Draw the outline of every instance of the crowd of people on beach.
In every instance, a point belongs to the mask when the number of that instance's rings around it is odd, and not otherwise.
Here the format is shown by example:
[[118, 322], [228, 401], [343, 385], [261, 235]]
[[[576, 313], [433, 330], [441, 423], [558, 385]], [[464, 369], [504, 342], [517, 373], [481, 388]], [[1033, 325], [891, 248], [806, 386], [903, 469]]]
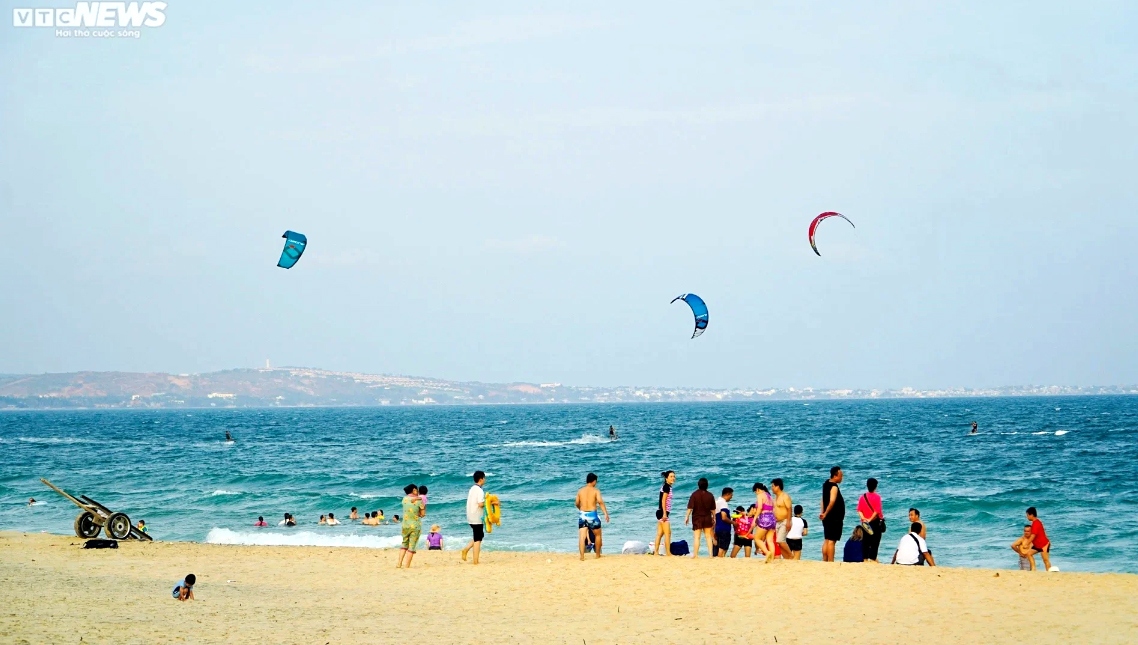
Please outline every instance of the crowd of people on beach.
[[[641, 552], [664, 556], [685, 555], [697, 557], [703, 548], [711, 558], [762, 557], [767, 564], [777, 559], [799, 560], [810, 528], [803, 505], [794, 503], [781, 478], [753, 484], [754, 503], [733, 505], [735, 490], [724, 486], [717, 497], [711, 493], [708, 478], [700, 478], [686, 505], [683, 524], [692, 530], [692, 546], [684, 539], [673, 540], [673, 508], [676, 473], [671, 470], [660, 473], [663, 480], [657, 499], [655, 537], [651, 545], [644, 544]], [[886, 531], [886, 519], [877, 479], [870, 477], [855, 504], [856, 521], [841, 550], [841, 560], [846, 563], [879, 562], [882, 539]], [[410, 566], [421, 536], [423, 519], [427, 512], [427, 487], [411, 484], [405, 486], [401, 515], [393, 515], [389, 522], [380, 510], [359, 516], [358, 508], [352, 506], [348, 520], [364, 525], [399, 524], [403, 538], [398, 566]], [[578, 514], [578, 551], [582, 560], [588, 551], [601, 558], [603, 550], [603, 526], [611, 517], [600, 490], [598, 475], [589, 473], [574, 499]], [[818, 517], [822, 529], [821, 560], [835, 562], [847, 522], [847, 506], [840, 487], [845, 477], [841, 466], [834, 466], [822, 486]], [[888, 562], [896, 564], [936, 566], [935, 558], [927, 542], [927, 528], [917, 508], [909, 508], [905, 530]], [[1049, 559], [1051, 545], [1035, 507], [1029, 507], [1023, 533], [1010, 548], [1019, 555], [1020, 569], [1036, 570], [1035, 555], [1041, 555], [1045, 569], [1054, 570]], [[487, 521], [487, 496], [483, 489], [486, 474], [477, 470], [467, 498], [466, 515], [473, 538], [460, 552], [464, 562], [471, 553], [473, 563], [478, 564]], [[444, 541], [438, 524], [432, 525], [426, 540], [430, 550], [441, 550]], [[318, 524], [332, 526], [342, 524], [332, 513], [321, 515]], [[289, 512], [277, 526], [292, 527], [298, 524]], [[261, 516], [254, 526], [269, 526]]]

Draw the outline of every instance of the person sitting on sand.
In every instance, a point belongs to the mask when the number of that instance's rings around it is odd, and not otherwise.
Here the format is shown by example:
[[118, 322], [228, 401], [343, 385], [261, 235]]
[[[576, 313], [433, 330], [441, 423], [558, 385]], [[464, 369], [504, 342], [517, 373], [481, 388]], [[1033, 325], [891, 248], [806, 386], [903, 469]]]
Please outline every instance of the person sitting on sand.
[[1023, 525], [1023, 535], [1010, 545], [1012, 550], [1016, 552], [1019, 557], [1019, 570], [1035, 570], [1035, 562], [1034, 557], [1031, 552], [1032, 538], [1031, 523]]
[[843, 562], [848, 563], [860, 563], [864, 562], [863, 540], [865, 535], [864, 529], [859, 525], [854, 528], [850, 538], [847, 541], [844, 547], [843, 558]]
[[430, 531], [426, 539], [428, 544], [428, 550], [442, 550], [444, 540], [442, 534], [441, 534], [439, 525], [435, 524], [430, 527]]
[[320, 517], [318, 524], [323, 525], [327, 524], [327, 520], [326, 516], [322, 514]]
[[359, 520], [358, 512], [356, 507], [351, 507], [349, 519], [353, 521]]
[[921, 527], [917, 521], [910, 525], [910, 532], [902, 537], [892, 559], [893, 564], [916, 566], [926, 564], [936, 567], [932, 552], [928, 548], [924, 538], [919, 535]]
[[254, 525], [256, 527], [267, 527], [268, 525], [266, 521], [264, 520], [263, 516], [258, 516], [258, 520], [257, 521]]
[[144, 519], [140, 519], [137, 524], [136, 527], [137, 530], [142, 533], [147, 533], [147, 529], [146, 524]]
[[194, 600], [193, 587], [196, 582], [196, 576], [192, 573], [190, 573], [172, 589], [172, 598], [182, 601]]
[[336, 520], [333, 513], [329, 513], [328, 518], [326, 522], [327, 525], [338, 525], [341, 523], [337, 520]]

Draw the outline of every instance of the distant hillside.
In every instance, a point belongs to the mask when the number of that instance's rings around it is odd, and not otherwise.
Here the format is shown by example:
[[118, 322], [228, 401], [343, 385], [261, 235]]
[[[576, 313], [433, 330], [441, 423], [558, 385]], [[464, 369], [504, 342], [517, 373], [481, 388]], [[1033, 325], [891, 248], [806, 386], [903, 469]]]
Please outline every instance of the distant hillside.
[[578, 387], [553, 384], [456, 382], [425, 378], [338, 372], [305, 368], [277, 368], [269, 369], [241, 369], [190, 375], [175, 375], [160, 373], [94, 372], [32, 375], [0, 375], [0, 408], [132, 408], [307, 406], [358, 406], [460, 404], [728, 401], [995, 396], [1138, 394], [1138, 387], [1097, 387], [1035, 386], [977, 389], [914, 390], [788, 389], [717, 389], [646, 387]]

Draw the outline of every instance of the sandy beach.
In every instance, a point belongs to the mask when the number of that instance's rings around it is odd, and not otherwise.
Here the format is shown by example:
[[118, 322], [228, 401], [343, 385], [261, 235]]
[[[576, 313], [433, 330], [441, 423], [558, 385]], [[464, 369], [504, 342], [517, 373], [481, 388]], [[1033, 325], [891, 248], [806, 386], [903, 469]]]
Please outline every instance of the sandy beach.
[[[460, 562], [457, 552], [421, 552], [410, 570], [395, 569], [396, 551], [355, 548], [228, 546], [187, 543], [121, 543], [119, 550], [83, 550], [75, 537], [0, 532], [0, 640], [17, 643], [204, 642], [252, 643], [557, 642], [573, 643], [694, 642], [807, 643], [834, 640], [869, 643], [912, 642], [1125, 643], [1138, 639], [1138, 575], [1056, 573], [785, 562], [767, 566], [757, 561], [615, 556], [581, 562], [569, 554], [487, 552], [477, 568]], [[181, 603], [170, 598], [170, 588], [190, 571], [197, 575], [196, 601]]]

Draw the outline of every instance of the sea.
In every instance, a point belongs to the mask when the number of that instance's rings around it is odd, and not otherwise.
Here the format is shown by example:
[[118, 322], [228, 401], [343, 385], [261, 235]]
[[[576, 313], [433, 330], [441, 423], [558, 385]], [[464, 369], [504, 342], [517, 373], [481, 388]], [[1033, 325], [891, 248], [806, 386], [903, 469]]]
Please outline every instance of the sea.
[[[886, 560], [904, 534], [909, 507], [919, 508], [938, 564], [957, 567], [1018, 568], [1009, 544], [1021, 534], [1027, 506], [1035, 506], [1053, 544], [1052, 563], [1064, 571], [1138, 572], [1138, 396], [1073, 397], [426, 407], [0, 411], [0, 530], [70, 534], [78, 508], [40, 483], [40, 477], [145, 522], [155, 539], [230, 544], [382, 548], [400, 544], [399, 525], [368, 527], [348, 520], [351, 507], [397, 515], [404, 484], [429, 486], [427, 525], [440, 524], [448, 549], [458, 549], [470, 538], [463, 508], [474, 470], [487, 472], [486, 490], [502, 499], [502, 522], [485, 541], [485, 550], [576, 551], [575, 491], [595, 472], [612, 518], [603, 530], [606, 553], [618, 553], [625, 541], [652, 541], [661, 470], [676, 470], [676, 508], [682, 510], [699, 477], [709, 478], [713, 492], [733, 486], [736, 504], [753, 502], [752, 483], [780, 477], [814, 530], [805, 540], [803, 559], [821, 559], [820, 491], [832, 465], [843, 467], [847, 537], [856, 522], [854, 507], [868, 477], [878, 478], [888, 526], [880, 551]], [[319, 515], [331, 513], [344, 522], [338, 526], [318, 525]], [[277, 526], [286, 511], [300, 520], [295, 528]], [[692, 538], [677, 519], [673, 539]], [[258, 515], [269, 521], [269, 528], [254, 528]], [[608, 440], [609, 424], [617, 427], [618, 441]], [[979, 434], [968, 435], [973, 420], [979, 424]]]

